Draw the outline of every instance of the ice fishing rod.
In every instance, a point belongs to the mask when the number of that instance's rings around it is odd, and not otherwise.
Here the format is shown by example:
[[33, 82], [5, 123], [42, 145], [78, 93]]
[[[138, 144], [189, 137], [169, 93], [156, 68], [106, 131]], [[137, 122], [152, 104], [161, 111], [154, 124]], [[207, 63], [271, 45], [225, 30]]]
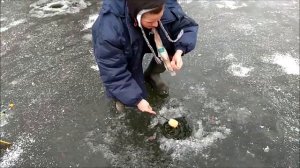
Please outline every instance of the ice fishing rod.
[[165, 117], [159, 114], [156, 114], [159, 116], [167, 120], [168, 121], [170, 120]]

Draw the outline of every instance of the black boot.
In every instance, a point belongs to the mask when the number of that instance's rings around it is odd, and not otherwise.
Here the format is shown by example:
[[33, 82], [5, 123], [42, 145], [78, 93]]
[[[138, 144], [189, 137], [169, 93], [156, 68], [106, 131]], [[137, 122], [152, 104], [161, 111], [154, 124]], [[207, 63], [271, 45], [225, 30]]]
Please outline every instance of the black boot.
[[150, 85], [159, 96], [167, 96], [169, 93], [169, 88], [165, 82], [163, 82], [160, 76], [160, 73], [162, 73], [166, 70], [163, 64], [157, 64], [155, 60], [153, 59], [152, 59], [148, 67], [144, 73], [144, 77], [146, 82], [150, 84]]

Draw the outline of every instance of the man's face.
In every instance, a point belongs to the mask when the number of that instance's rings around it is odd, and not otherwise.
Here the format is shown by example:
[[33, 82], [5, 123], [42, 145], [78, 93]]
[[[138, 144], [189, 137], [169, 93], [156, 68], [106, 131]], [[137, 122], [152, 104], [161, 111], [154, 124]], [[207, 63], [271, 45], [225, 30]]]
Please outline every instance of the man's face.
[[148, 13], [143, 14], [141, 21], [142, 26], [147, 29], [151, 29], [157, 27], [158, 27], [158, 22], [161, 18], [163, 15], [164, 10], [163, 9], [160, 13], [156, 14], [152, 14], [148, 12]]

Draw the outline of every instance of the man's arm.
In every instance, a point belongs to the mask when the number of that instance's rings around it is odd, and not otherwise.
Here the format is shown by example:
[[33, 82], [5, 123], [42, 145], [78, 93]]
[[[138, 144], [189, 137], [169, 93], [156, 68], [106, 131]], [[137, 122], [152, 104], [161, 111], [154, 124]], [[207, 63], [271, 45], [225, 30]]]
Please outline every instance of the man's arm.
[[170, 27], [171, 34], [175, 37], [176, 37], [178, 33], [182, 30], [184, 30], [184, 33], [180, 39], [175, 43], [175, 47], [176, 51], [180, 50], [185, 54], [189, 52], [194, 49], [196, 44], [197, 38], [198, 28], [198, 24], [191, 18], [186, 15], [179, 4], [178, 4], [177, 0], [168, 0], [166, 5], [176, 17], [176, 21], [174, 21]]
[[[120, 37], [120, 33], [122, 28], [115, 25], [117, 23], [108, 18], [102, 17], [101, 23], [94, 23], [100, 25], [93, 25], [93, 41], [94, 53], [100, 72], [100, 76], [102, 80], [107, 91], [109, 91], [113, 96], [124, 104], [128, 106], [135, 106], [143, 99], [142, 94], [142, 90], [136, 82], [132, 76], [131, 72], [128, 71], [127, 66], [127, 59], [123, 51], [122, 37]], [[111, 21], [104, 22], [106, 21], [102, 19], [108, 19]]]

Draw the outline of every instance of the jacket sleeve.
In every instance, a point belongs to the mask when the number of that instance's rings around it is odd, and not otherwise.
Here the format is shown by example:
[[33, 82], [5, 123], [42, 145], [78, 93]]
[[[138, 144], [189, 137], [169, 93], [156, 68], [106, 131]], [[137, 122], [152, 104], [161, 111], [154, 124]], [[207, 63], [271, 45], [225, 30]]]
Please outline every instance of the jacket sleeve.
[[198, 24], [191, 18], [186, 15], [179, 4], [178, 4], [177, 0], [167, 0], [167, 5], [170, 10], [176, 18], [176, 22], [172, 23], [171, 30], [171, 34], [176, 35], [175, 37], [179, 34], [180, 30], [184, 30], [184, 33], [180, 39], [175, 43], [175, 49], [178, 50], [178, 49], [182, 50], [184, 54], [189, 52], [194, 49], [196, 44], [197, 38], [198, 28]]
[[96, 21], [93, 27], [93, 41], [94, 53], [100, 72], [100, 76], [103, 82], [106, 89], [113, 97], [113, 98], [117, 99], [127, 106], [136, 106], [139, 101], [143, 99], [142, 94], [142, 90], [137, 83], [133, 78], [131, 72], [127, 68], [127, 59], [124, 54], [122, 42], [122, 37], [120, 32], [123, 32], [121, 26], [116, 26], [111, 19], [107, 19], [107, 22], [105, 22], [106, 18], [102, 17], [102, 21], [99, 23]]

